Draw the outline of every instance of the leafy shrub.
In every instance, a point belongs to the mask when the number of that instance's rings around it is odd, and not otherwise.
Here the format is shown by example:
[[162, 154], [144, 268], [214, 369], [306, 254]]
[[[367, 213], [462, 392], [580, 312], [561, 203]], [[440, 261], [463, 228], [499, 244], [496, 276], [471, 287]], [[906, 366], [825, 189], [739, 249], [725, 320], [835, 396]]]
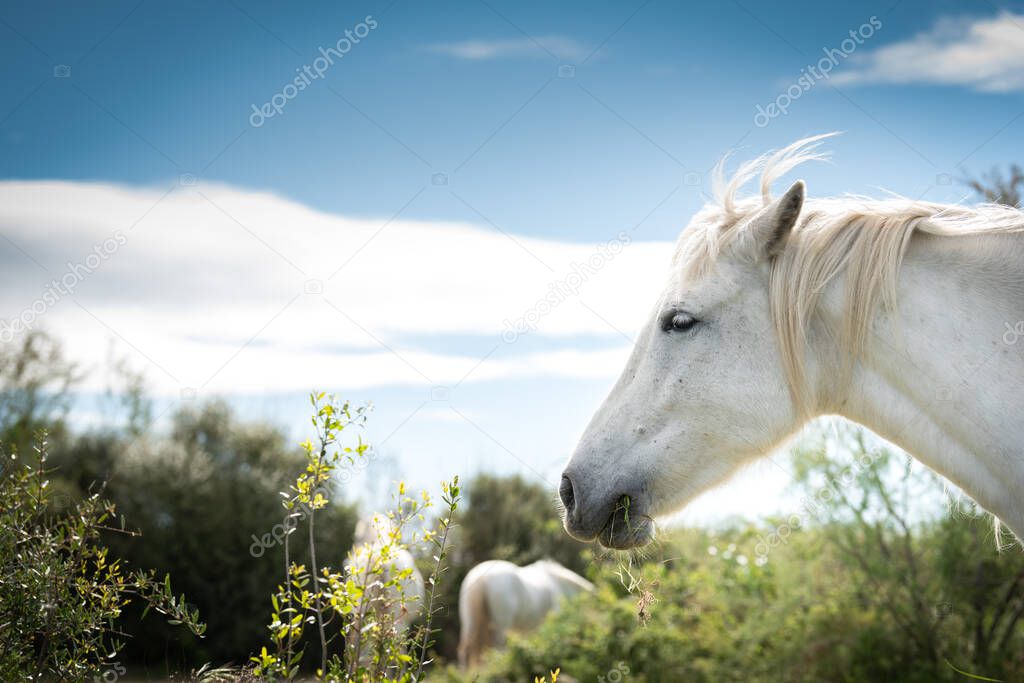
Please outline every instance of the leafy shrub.
[[[268, 588], [276, 585], [284, 559], [279, 494], [304, 460], [301, 452], [288, 446], [282, 432], [269, 426], [242, 422], [222, 403], [216, 401], [182, 409], [172, 416], [170, 433], [166, 437], [135, 436], [117, 431], [103, 431], [59, 438], [54, 446], [52, 486], [55, 508], [65, 510], [87, 497], [94, 486], [105, 481], [105, 494], [141, 536], [129, 539], [122, 534], [108, 534], [105, 541], [117, 555], [137, 566], [152, 567], [175, 576], [175, 584], [188, 596], [192, 607], [203, 614], [214, 638], [200, 639], [156, 620], [129, 619], [126, 628], [127, 641], [122, 652], [123, 661], [165, 674], [198, 666], [206, 662], [244, 662], [265, 633], [265, 600]], [[355, 507], [336, 501], [319, 512], [321, 522], [316, 531], [316, 541], [336, 561], [351, 547], [357, 515]], [[293, 540], [294, 551], [305, 552], [307, 537]], [[134, 618], [140, 616], [142, 607], [128, 607]]]
[[[111, 538], [112, 546], [135, 563], [167, 571], [206, 619], [212, 638], [200, 639], [167, 629], [162, 623], [144, 622], [132, 630], [125, 658], [168, 673], [206, 663], [244, 662], [265, 635], [267, 593], [279, 580], [285, 562], [280, 493], [305, 462], [300, 450], [288, 446], [283, 432], [265, 425], [248, 423], [237, 418], [222, 402], [212, 402], [175, 413], [169, 435], [164, 438], [142, 438], [134, 441], [114, 440], [109, 454], [88, 453], [88, 462], [111, 461], [107, 491], [142, 537], [130, 545]], [[339, 561], [351, 546], [357, 515], [356, 507], [336, 501], [319, 511], [315, 540], [332, 561]], [[66, 459], [79, 461], [100, 437], [77, 439], [65, 452]], [[293, 553], [306, 552], [308, 536], [292, 539]]]
[[170, 624], [187, 626], [196, 636], [205, 632], [196, 612], [172, 593], [168, 576], [160, 582], [153, 571], [131, 571], [101, 543], [101, 533], [114, 529], [115, 507], [94, 492], [62, 514], [51, 513], [49, 478], [52, 472], [46, 465], [46, 442], [43, 436], [35, 448], [35, 461], [22, 463], [15, 452], [6, 462], [6, 475], [0, 483], [0, 643], [0, 680], [37, 680], [44, 677], [72, 681], [99, 673], [103, 667], [113, 665], [122, 645], [120, 638], [123, 607], [134, 600], [167, 616]]
[[[338, 468], [357, 465], [369, 448], [360, 438], [355, 446], [340, 446], [339, 437], [346, 428], [363, 425], [366, 411], [320, 394], [311, 396], [318, 442], [303, 442], [307, 466], [284, 495], [286, 573], [272, 600], [273, 612], [269, 628], [274, 647], [253, 657], [253, 677], [292, 680], [298, 675], [303, 652], [302, 639], [306, 630], [316, 627], [319, 639], [317, 677], [321, 681], [396, 682], [419, 681], [429, 658], [428, 651], [432, 644], [436, 591], [444, 566], [452, 521], [460, 496], [458, 478], [441, 484], [444, 507], [435, 529], [414, 536], [410, 543], [434, 549], [433, 566], [426, 583], [428, 588], [425, 605], [411, 605], [418, 597], [405, 594], [415, 567], [400, 567], [396, 558], [409, 547], [402, 534], [415, 521], [426, 523], [424, 513], [433, 503], [425, 491], [418, 500], [406, 494], [404, 484], [399, 485], [395, 511], [388, 514], [384, 525], [375, 516], [373, 527], [376, 537], [352, 554], [343, 571], [320, 565], [314, 534], [318, 512], [328, 506]], [[309, 534], [308, 556], [309, 568], [292, 560], [290, 538], [303, 522]], [[408, 634], [400, 617], [410, 610], [424, 609], [425, 622]]]

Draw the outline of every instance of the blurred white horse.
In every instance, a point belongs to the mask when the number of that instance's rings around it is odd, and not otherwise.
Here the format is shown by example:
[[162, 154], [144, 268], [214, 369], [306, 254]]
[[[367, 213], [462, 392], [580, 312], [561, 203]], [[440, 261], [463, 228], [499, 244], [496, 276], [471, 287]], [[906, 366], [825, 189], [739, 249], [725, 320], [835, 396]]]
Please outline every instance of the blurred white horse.
[[508, 631], [527, 632], [539, 626], [547, 615], [558, 608], [563, 599], [584, 591], [593, 591], [593, 586], [589, 581], [551, 560], [543, 560], [521, 567], [506, 561], [490, 560], [476, 565], [467, 575], [461, 585], [459, 596], [459, 613], [461, 629], [458, 651], [460, 667], [475, 667], [486, 647], [503, 647]]
[[[384, 565], [381, 573], [370, 580], [363, 595], [360, 607], [356, 614], [354, 632], [360, 633], [367, 619], [392, 628], [401, 634], [414, 622], [421, 612], [425, 595], [423, 579], [410, 552], [404, 549], [391, 549], [394, 528], [389, 518], [381, 514], [373, 514], [370, 518], [362, 520], [356, 526], [354, 544], [345, 563], [346, 574], [354, 579], [360, 586], [364, 580], [362, 576], [371, 571], [378, 562]], [[411, 576], [400, 582], [400, 586], [383, 587], [393, 575], [411, 569]], [[362, 656], [367, 654], [368, 648], [362, 650]]]
[[[899, 198], [880, 200], [852, 196], [805, 199], [805, 184], [799, 180], [775, 201], [769, 193], [774, 181], [800, 163], [824, 157], [816, 150], [826, 136], [815, 136], [742, 165], [730, 181], [716, 172], [716, 200], [699, 211], [681, 235], [667, 282], [619, 380], [587, 428], [562, 478], [566, 531], [578, 538], [621, 549], [642, 545], [653, 537], [652, 517], [671, 514], [748, 463], [774, 449], [815, 416], [832, 413], [859, 423], [908, 451], [961, 488], [1024, 539], [1024, 214], [1017, 208], [989, 204], [970, 207]], [[738, 199], [737, 190], [760, 173], [760, 196]]]

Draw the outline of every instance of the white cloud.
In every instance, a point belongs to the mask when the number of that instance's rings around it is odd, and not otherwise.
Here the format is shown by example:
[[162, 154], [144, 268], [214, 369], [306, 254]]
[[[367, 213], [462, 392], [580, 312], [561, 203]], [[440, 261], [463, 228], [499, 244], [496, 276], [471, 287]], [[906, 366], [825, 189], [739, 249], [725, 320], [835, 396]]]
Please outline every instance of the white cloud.
[[984, 92], [1008, 92], [1024, 89], [1024, 15], [1003, 12], [993, 18], [944, 18], [928, 31], [871, 52], [858, 53], [850, 57], [850, 70], [832, 76], [834, 83], [918, 83], [966, 86]]
[[427, 49], [434, 52], [468, 60], [486, 60], [513, 57], [545, 57], [550, 53], [569, 61], [585, 59], [589, 52], [585, 46], [570, 38], [559, 36], [542, 36], [535, 39], [527, 38], [483, 40], [470, 40], [430, 45]]
[[[52, 279], [58, 279], [119, 230], [125, 243], [76, 284], [72, 297], [60, 297], [40, 315], [35, 325], [54, 331], [85, 366], [98, 366], [106, 359], [110, 340], [144, 367], [156, 393], [176, 394], [182, 387], [199, 387], [202, 393], [258, 393], [341, 385], [347, 389], [388, 384], [452, 385], [471, 372], [468, 382], [525, 376], [615, 377], [630, 345], [616, 330], [632, 333], [642, 324], [668, 269], [670, 243], [631, 243], [588, 275], [578, 290], [538, 318], [531, 342], [503, 343], [493, 355], [451, 351], [451, 336], [468, 335], [489, 348], [501, 341], [507, 322], [536, 309], [554, 281], [563, 281], [597, 252], [594, 246], [515, 236], [460, 223], [358, 219], [322, 213], [273, 195], [219, 185], [149, 189], [90, 183], [0, 181], [0, 234], [12, 242], [0, 250], [0, 321], [9, 321], [42, 297]], [[568, 335], [601, 337], [584, 350], [564, 339]]]

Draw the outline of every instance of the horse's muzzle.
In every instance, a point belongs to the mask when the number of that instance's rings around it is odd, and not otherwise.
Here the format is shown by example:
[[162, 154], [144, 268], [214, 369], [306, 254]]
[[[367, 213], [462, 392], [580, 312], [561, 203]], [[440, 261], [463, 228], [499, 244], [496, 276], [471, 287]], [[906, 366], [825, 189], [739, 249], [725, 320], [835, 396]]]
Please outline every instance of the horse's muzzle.
[[647, 507], [640, 495], [623, 493], [613, 496], [601, 496], [597, 499], [592, 500], [582, 492], [574, 481], [568, 470], [562, 477], [559, 493], [565, 512], [564, 526], [568, 534], [581, 541], [598, 540], [605, 548], [626, 549], [644, 545], [652, 539], [654, 526], [647, 512]]

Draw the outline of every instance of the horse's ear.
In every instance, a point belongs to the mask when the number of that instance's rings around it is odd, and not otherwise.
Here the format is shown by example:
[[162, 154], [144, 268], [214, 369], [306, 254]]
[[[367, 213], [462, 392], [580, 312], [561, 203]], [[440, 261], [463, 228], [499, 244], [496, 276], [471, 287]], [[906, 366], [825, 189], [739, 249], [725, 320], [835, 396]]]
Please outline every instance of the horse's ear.
[[803, 206], [805, 195], [805, 183], [801, 180], [797, 180], [784, 195], [770, 204], [753, 220], [749, 228], [754, 246], [760, 259], [772, 259], [782, 252], [791, 231], [797, 221]]

